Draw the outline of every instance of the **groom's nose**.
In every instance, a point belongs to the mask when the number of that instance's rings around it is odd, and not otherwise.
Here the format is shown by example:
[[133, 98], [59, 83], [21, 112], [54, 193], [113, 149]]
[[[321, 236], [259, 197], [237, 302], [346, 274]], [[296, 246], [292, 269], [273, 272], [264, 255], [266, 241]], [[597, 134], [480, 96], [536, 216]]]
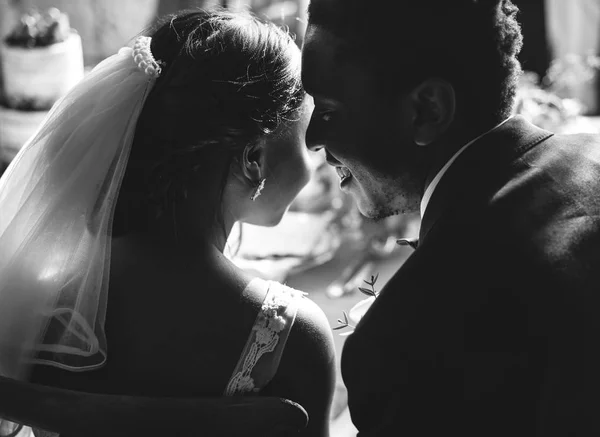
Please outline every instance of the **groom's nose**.
[[306, 132], [305, 138], [308, 149], [314, 152], [318, 151], [324, 148], [324, 142], [320, 138], [317, 131], [314, 123], [312, 119], [311, 119]]

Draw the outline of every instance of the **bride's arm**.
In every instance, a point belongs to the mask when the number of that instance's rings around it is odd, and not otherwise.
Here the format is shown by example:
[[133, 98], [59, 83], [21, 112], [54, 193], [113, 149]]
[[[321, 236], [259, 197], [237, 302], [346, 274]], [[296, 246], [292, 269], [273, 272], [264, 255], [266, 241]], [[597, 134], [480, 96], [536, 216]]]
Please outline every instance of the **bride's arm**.
[[329, 433], [330, 415], [336, 379], [334, 342], [331, 327], [324, 312], [310, 299], [304, 298], [301, 302], [294, 325], [290, 333], [277, 373], [267, 389], [270, 394], [287, 398], [302, 405], [307, 411], [309, 418], [308, 426], [301, 436], [328, 437]]

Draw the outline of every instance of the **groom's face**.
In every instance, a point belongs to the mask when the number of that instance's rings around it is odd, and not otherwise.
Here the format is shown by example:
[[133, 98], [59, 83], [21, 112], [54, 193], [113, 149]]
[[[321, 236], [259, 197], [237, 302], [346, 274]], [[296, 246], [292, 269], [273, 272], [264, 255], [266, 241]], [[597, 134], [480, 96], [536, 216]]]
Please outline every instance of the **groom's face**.
[[412, 117], [410, 98], [400, 95], [392, 97], [381, 92], [381, 86], [376, 86], [378, 78], [360, 62], [354, 62], [346, 56], [340, 56], [344, 47], [344, 41], [324, 28], [309, 24], [305, 37], [303, 51], [303, 81], [306, 91], [313, 96], [315, 106], [306, 135], [307, 145], [312, 150], [325, 149], [328, 162], [335, 167], [340, 177], [341, 189], [352, 194], [362, 214], [372, 218], [381, 218], [398, 213], [418, 211], [423, 182], [422, 178], [423, 152], [413, 141], [411, 129]]

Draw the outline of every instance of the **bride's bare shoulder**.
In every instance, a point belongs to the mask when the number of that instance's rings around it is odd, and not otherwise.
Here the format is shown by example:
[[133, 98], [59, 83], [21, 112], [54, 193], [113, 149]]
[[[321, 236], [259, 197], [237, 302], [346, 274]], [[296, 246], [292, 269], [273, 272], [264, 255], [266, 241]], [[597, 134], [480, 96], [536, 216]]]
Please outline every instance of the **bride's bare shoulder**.
[[[137, 289], [144, 289], [144, 293], [150, 294], [154, 291], [159, 294], [164, 290], [174, 294], [184, 293], [188, 295], [190, 299], [202, 292], [204, 302], [212, 297], [220, 299], [232, 294], [237, 295], [245, 289], [252, 278], [236, 267], [224, 256], [215, 250], [208, 250], [186, 251], [175, 247], [165, 246], [141, 240], [121, 238], [113, 240], [111, 254], [111, 281], [114, 287], [128, 287], [133, 286]], [[194, 295], [186, 292], [188, 288], [198, 290]]]
[[307, 411], [310, 417], [309, 426], [306, 432], [306, 436], [328, 436], [330, 412], [334, 395], [336, 379], [336, 365], [334, 341], [330, 323], [324, 311], [311, 299], [308, 294], [298, 300], [298, 310], [295, 322], [290, 333], [277, 373], [271, 384], [270, 391], [276, 395], [286, 397], [300, 403]]

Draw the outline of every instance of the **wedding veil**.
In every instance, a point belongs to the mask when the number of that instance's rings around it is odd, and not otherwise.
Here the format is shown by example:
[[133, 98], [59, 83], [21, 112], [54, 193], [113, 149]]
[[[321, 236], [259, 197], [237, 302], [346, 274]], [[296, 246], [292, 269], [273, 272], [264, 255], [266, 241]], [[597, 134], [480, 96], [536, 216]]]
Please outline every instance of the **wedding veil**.
[[160, 67], [150, 54], [150, 37], [138, 37], [133, 48], [126, 47], [97, 65], [89, 74], [52, 108], [42, 125], [15, 157], [0, 180], [0, 375], [18, 379], [27, 379], [32, 363], [45, 363], [75, 372], [100, 367], [106, 360], [107, 348], [104, 330], [110, 261], [112, 220], [119, 188], [125, 171], [137, 120], [148, 94], [160, 72]]

